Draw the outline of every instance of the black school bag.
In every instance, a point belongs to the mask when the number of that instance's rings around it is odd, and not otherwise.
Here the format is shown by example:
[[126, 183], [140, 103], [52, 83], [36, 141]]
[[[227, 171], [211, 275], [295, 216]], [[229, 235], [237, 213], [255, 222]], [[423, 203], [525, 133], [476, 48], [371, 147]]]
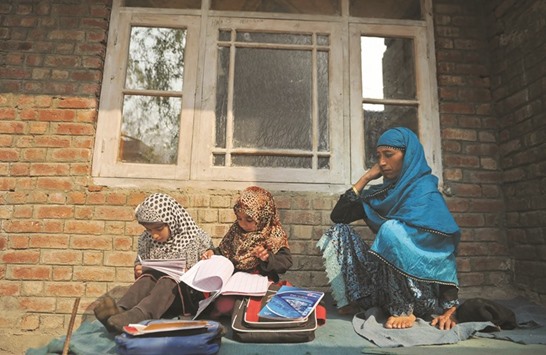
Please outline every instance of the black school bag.
[[319, 325], [322, 325], [326, 319], [326, 312], [325, 307], [319, 304], [315, 310], [305, 319], [301, 320], [279, 321], [264, 320], [258, 317], [259, 310], [264, 306], [267, 301], [279, 288], [273, 284], [263, 297], [246, 297], [236, 301], [232, 315], [231, 322], [233, 340], [246, 343], [299, 343], [312, 341], [315, 337], [315, 331]]

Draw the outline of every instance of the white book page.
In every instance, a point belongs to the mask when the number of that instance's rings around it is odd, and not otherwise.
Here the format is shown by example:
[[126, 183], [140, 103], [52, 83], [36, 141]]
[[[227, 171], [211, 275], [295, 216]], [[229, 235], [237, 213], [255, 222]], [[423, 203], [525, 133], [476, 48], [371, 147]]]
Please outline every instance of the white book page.
[[257, 296], [264, 295], [267, 291], [270, 282], [267, 277], [257, 274], [252, 274], [244, 272], [237, 272], [231, 276], [231, 277], [222, 289], [220, 293], [225, 295], [242, 294], [246, 295]]
[[213, 255], [210, 259], [201, 260], [197, 263], [179, 278], [185, 283], [196, 290], [203, 292], [216, 292], [220, 291], [225, 283], [229, 280], [234, 269], [233, 264], [225, 257], [217, 255]]

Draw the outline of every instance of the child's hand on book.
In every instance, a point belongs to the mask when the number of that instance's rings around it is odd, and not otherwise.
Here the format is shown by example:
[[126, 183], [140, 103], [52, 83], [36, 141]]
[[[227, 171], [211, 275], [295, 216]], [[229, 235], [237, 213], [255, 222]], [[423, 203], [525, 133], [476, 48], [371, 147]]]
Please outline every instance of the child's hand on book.
[[142, 265], [140, 264], [136, 264], [134, 268], [134, 273], [135, 279], [136, 279], [142, 275]]
[[261, 260], [265, 262], [268, 261], [269, 257], [269, 253], [267, 249], [266, 249], [262, 246], [258, 246], [253, 249], [253, 255]]
[[213, 250], [210, 249], [206, 251], [201, 255], [201, 260], [203, 260], [210, 259], [214, 254]]

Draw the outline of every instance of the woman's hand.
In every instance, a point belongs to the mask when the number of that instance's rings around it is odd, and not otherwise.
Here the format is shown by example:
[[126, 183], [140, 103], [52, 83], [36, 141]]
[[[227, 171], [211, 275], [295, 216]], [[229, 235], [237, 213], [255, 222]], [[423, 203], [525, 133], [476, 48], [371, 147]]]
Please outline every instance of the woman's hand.
[[371, 181], [380, 178], [382, 175], [381, 171], [379, 167], [379, 164], [376, 163], [376, 164], [362, 175], [359, 179], [353, 186], [354, 190], [355, 188], [358, 193], [357, 194]]
[[261, 260], [265, 262], [269, 259], [269, 253], [267, 249], [266, 249], [262, 246], [258, 246], [253, 249], [253, 255]]
[[134, 275], [135, 279], [136, 279], [142, 275], [142, 265], [140, 264], [136, 264], [134, 268]]
[[453, 315], [456, 309], [456, 307], [452, 307], [448, 309], [441, 315], [436, 317], [431, 321], [431, 325], [433, 326], [437, 326], [440, 330], [450, 330], [458, 323]]
[[214, 254], [213, 250], [211, 249], [210, 249], [206, 251], [201, 255], [201, 260], [203, 260], [210, 259]]
[[379, 164], [376, 163], [365, 173], [363, 177], [369, 182], [370, 181], [380, 178], [382, 175], [379, 165]]

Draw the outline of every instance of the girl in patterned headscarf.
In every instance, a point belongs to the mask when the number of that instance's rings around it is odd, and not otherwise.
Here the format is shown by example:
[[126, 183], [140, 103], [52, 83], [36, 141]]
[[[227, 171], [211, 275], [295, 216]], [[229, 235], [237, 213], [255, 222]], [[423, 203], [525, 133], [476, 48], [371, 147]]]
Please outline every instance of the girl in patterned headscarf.
[[[280, 274], [285, 273], [292, 265], [292, 259], [288, 243], [288, 237], [281, 224], [274, 200], [270, 192], [258, 186], [252, 186], [243, 190], [233, 208], [237, 219], [231, 226], [217, 248], [209, 250], [203, 254], [203, 258], [208, 259], [214, 254], [220, 254], [231, 260], [236, 270], [268, 276], [270, 280], [277, 282]], [[233, 297], [223, 296], [215, 302], [217, 314], [228, 314], [233, 304]]]
[[[387, 130], [381, 135], [377, 144], [378, 163], [369, 170], [349, 189], [341, 196], [331, 214], [331, 219], [336, 224], [323, 235], [317, 245], [323, 254], [334, 297], [338, 306], [345, 310], [351, 305], [364, 308], [381, 307], [390, 315], [384, 325], [387, 328], [409, 328], [414, 324], [416, 317], [431, 318], [431, 324], [441, 329], [451, 329], [456, 323], [453, 316], [458, 304], [458, 284], [455, 259], [455, 255], [460, 236], [460, 231], [438, 189], [438, 179], [433, 175], [425, 159], [423, 148], [415, 134], [409, 129], [400, 127]], [[368, 245], [348, 224], [362, 218], [376, 235], [372, 246]], [[370, 187], [366, 185], [383, 176], [383, 182]], [[441, 315], [432, 318], [432, 313]]]
[[149, 319], [158, 319], [165, 315], [172, 315], [189, 314], [195, 312], [197, 303], [204, 296], [188, 286], [158, 271], [147, 269], [143, 271], [140, 259], [185, 259], [187, 269], [196, 263], [203, 252], [212, 247], [212, 241], [209, 235], [201, 229], [183, 207], [173, 198], [165, 194], [157, 193], [149, 196], [135, 209], [136, 220], [145, 228], [138, 241], [138, 253], [135, 263], [135, 275], [137, 279], [124, 296], [116, 303], [111, 297], [107, 296], [102, 299], [94, 311], [97, 318], [110, 332], [120, 332], [125, 325]]

